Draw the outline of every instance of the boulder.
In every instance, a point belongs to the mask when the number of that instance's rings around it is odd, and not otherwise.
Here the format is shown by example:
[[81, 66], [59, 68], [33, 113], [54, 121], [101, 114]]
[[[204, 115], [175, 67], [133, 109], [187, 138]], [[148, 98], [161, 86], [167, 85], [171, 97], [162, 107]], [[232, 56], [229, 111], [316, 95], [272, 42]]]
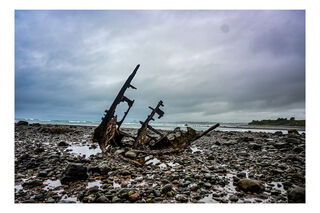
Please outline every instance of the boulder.
[[188, 202], [188, 200], [187, 196], [186, 196], [182, 194], [178, 194], [175, 198], [178, 202], [184, 203]]
[[58, 144], [58, 146], [69, 146], [69, 144], [68, 143], [64, 141], [60, 141]]
[[297, 138], [289, 137], [291, 138], [287, 138], [286, 141], [287, 143], [294, 144], [300, 144], [300, 140], [296, 139]]
[[290, 191], [289, 190], [288, 197], [288, 203], [305, 203], [305, 189], [301, 187], [297, 187], [295, 188]]
[[261, 150], [262, 149], [262, 145], [260, 145], [256, 143], [250, 143], [249, 146], [251, 149], [256, 150]]
[[19, 121], [15, 124], [18, 126], [21, 126], [28, 125], [28, 122], [26, 121]]
[[102, 163], [98, 164], [97, 168], [94, 170], [99, 171], [100, 174], [103, 175], [107, 175], [112, 169], [109, 164], [105, 162], [100, 162]]
[[229, 197], [229, 200], [233, 202], [236, 202], [240, 199], [235, 195], [233, 195]]
[[292, 130], [288, 130], [288, 134], [294, 134], [299, 135], [299, 132], [295, 129], [290, 129]]
[[240, 138], [238, 138], [237, 142], [247, 142], [254, 141], [254, 138], [244, 137]]
[[274, 134], [274, 135], [281, 136], [283, 135], [282, 131], [276, 131]]
[[70, 163], [67, 168], [62, 175], [61, 180], [60, 180], [62, 184], [67, 184], [70, 182], [72, 182], [80, 180], [85, 180], [88, 178], [87, 171], [87, 167], [83, 166], [82, 164], [76, 163]]
[[304, 149], [304, 148], [299, 146], [296, 147], [292, 150], [296, 153], [300, 153], [305, 150]]
[[47, 171], [45, 170], [43, 170], [39, 172], [37, 176], [38, 177], [47, 177]]
[[137, 193], [134, 193], [130, 195], [129, 198], [130, 201], [137, 201], [140, 197], [141, 196]]
[[242, 190], [246, 192], [259, 193], [263, 191], [265, 187], [264, 187], [263, 183], [257, 180], [249, 179], [240, 179], [237, 184], [239, 190]]
[[95, 202], [98, 203], [107, 203], [109, 201], [108, 198], [103, 195], [101, 196], [99, 196], [96, 200]]
[[172, 190], [172, 185], [171, 184], [167, 184], [161, 189], [161, 193], [163, 194], [167, 194], [166, 193]]
[[22, 187], [27, 188], [31, 188], [43, 185], [43, 182], [41, 180], [33, 179], [31, 180], [29, 180], [23, 183], [22, 186]]
[[284, 142], [279, 142], [281, 143], [277, 143], [273, 144], [274, 147], [278, 149], [288, 148], [292, 146], [288, 143]]

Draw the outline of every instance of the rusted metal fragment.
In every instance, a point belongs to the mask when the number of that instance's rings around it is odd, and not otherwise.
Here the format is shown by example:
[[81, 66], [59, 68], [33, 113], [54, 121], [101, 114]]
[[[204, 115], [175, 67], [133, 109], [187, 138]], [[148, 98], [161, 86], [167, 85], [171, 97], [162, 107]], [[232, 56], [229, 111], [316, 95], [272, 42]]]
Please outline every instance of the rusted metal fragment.
[[[136, 89], [131, 83], [140, 65], [137, 65], [122, 87], [109, 109], [110, 110], [105, 110], [105, 114], [100, 124], [93, 132], [92, 141], [98, 143], [102, 151], [109, 156], [111, 156], [113, 147], [119, 147], [126, 151], [131, 150], [140, 154], [129, 158], [125, 157], [123, 153], [116, 155], [121, 159], [137, 166], [140, 166], [144, 164], [144, 158], [145, 154], [156, 155], [165, 155], [180, 152], [186, 149], [194, 141], [207, 134], [219, 126], [219, 123], [213, 126], [201, 133], [197, 133], [194, 129], [187, 127], [187, 131], [183, 131], [178, 128], [164, 133], [152, 127], [148, 122], [152, 121], [157, 113], [159, 120], [165, 113], [159, 108], [164, 106], [162, 100], [160, 100], [155, 108], [149, 107], [152, 110], [144, 122], [140, 121], [142, 127], [138, 130], [137, 137], [120, 130], [122, 124], [128, 113], [133, 105], [134, 101], [123, 95], [128, 87]], [[127, 102], [129, 108], [125, 111], [122, 120], [118, 121], [115, 112], [117, 105], [122, 102]]]
[[153, 144], [150, 144], [150, 148], [153, 149], [172, 149], [180, 151], [182, 151], [188, 147], [192, 142], [200, 138], [219, 126], [219, 124], [216, 124], [211, 127], [205, 131], [199, 134], [197, 134], [195, 130], [190, 127], [187, 127], [187, 131], [185, 132], [180, 130], [180, 128], [177, 128], [173, 131], [162, 137], [157, 141]]
[[[117, 132], [115, 131], [116, 125], [117, 124], [119, 129], [123, 121], [127, 115], [133, 104], [134, 100], [133, 101], [124, 96], [125, 91], [129, 88], [137, 89], [135, 87], [131, 85], [131, 82], [140, 66], [139, 64], [138, 64], [132, 73], [128, 78], [122, 87], [111, 106], [109, 110], [105, 110], [106, 114], [102, 118], [102, 120], [98, 127], [94, 130], [92, 138], [92, 142], [97, 142], [104, 153], [106, 151], [105, 149], [106, 143], [107, 143], [114, 138], [119, 138], [119, 133], [117, 137]], [[116, 121], [115, 111], [117, 107], [117, 105], [121, 102], [127, 102], [129, 107], [128, 108], [123, 117], [118, 124]], [[119, 141], [120, 140], [114, 140], [115, 143]]]
[[119, 158], [123, 160], [133, 164], [137, 166], [142, 166], [142, 164], [137, 161], [127, 158], [121, 155], [119, 155]]
[[158, 118], [159, 120], [164, 114], [164, 113], [160, 108], [160, 106], [164, 106], [162, 100], [160, 100], [155, 108], [149, 107], [152, 111], [145, 121], [146, 122], [143, 122], [141, 127], [138, 131], [138, 133], [135, 145], [133, 146], [136, 148], [141, 147], [139, 148], [144, 148], [146, 144], [150, 141], [151, 138], [147, 135], [147, 129], [150, 121], [155, 119], [153, 117], [156, 113], [159, 115]]

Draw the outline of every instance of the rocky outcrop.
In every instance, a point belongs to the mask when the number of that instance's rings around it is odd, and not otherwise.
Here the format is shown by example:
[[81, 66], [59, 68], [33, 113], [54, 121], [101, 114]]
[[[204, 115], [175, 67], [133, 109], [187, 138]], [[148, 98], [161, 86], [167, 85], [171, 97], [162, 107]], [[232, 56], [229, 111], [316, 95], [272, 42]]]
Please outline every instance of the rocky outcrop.
[[71, 165], [70, 163], [65, 171], [62, 175], [61, 180], [60, 180], [62, 184], [68, 184], [69, 182], [73, 182], [79, 180], [85, 180], [88, 178], [87, 171], [87, 167], [86, 167], [81, 164], [76, 163], [72, 163]]

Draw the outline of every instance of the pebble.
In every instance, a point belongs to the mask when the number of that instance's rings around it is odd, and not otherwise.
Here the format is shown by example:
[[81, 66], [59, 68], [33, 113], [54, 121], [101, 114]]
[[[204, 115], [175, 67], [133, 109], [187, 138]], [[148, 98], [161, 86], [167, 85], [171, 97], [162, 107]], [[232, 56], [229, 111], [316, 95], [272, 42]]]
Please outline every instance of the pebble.
[[161, 189], [161, 193], [164, 194], [168, 194], [166, 193], [172, 190], [172, 185], [171, 184], [167, 184]]
[[[73, 146], [82, 146], [94, 153], [95, 149], [90, 143], [90, 136], [94, 128], [78, 126], [68, 127], [66, 131], [61, 127], [52, 130], [52, 125], [42, 125], [38, 126], [15, 126], [15, 203], [30, 202], [69, 202], [59, 200], [66, 196], [73, 198], [76, 194], [79, 202], [111, 202], [118, 203], [143, 202], [150, 203], [199, 202], [202, 198], [209, 197], [205, 202], [253, 202], [274, 203], [299, 202], [298, 195], [291, 196], [296, 186], [305, 189], [305, 134], [281, 134], [246, 132], [230, 132], [215, 131], [208, 137], [204, 137], [192, 143], [202, 152], [186, 151], [176, 155], [148, 156], [142, 153], [137, 156], [126, 150], [119, 149], [107, 156], [100, 153], [84, 156], [84, 153], [78, 155], [66, 150], [65, 146], [56, 146], [63, 141], [68, 141], [70, 151]], [[84, 167], [88, 168], [86, 172], [87, 178], [64, 182], [60, 180], [65, 174], [69, 164], [80, 164]], [[159, 161], [156, 165], [150, 164], [144, 167], [136, 167], [115, 157], [114, 154], [120, 154], [132, 159], [143, 158], [155, 159]], [[238, 185], [239, 181], [247, 178], [258, 181], [267, 186], [265, 190], [241, 190]], [[89, 182], [95, 182], [101, 185], [87, 188]], [[43, 184], [45, 180], [50, 180], [49, 184]], [[244, 171], [248, 171], [249, 177], [247, 177]], [[123, 188], [128, 189], [119, 193]], [[44, 189], [49, 187], [49, 191]], [[76, 202], [72, 198], [71, 202]]]

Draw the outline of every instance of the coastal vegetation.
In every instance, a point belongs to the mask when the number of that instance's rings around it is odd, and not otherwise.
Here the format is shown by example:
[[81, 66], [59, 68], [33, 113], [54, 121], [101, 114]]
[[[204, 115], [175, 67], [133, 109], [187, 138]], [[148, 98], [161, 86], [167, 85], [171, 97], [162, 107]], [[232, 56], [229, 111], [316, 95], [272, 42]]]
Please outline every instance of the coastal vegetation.
[[286, 126], [305, 126], [305, 120], [295, 120], [294, 116], [293, 118], [292, 116], [289, 120], [286, 118], [279, 118], [275, 120], [264, 120], [258, 121], [259, 120], [254, 120], [251, 122], [247, 124], [249, 125], [269, 125]]

